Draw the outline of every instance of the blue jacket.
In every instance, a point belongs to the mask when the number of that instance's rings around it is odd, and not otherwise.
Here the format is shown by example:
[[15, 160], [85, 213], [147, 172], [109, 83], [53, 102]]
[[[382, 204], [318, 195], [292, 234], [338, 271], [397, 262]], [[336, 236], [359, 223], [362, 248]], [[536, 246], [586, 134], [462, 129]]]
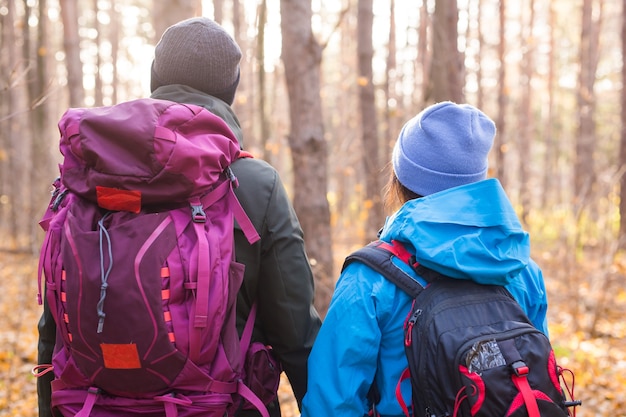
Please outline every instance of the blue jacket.
[[[541, 270], [530, 258], [529, 235], [523, 231], [516, 214], [499, 182], [493, 178], [451, 189], [407, 202], [387, 220], [381, 234], [383, 241], [399, 240], [416, 255], [417, 260], [424, 265], [454, 278], [473, 280], [480, 283], [504, 285], [521, 305], [535, 326], [547, 334], [546, 316], [547, 300]], [[403, 325], [412, 301], [409, 296], [379, 274], [363, 264], [356, 262], [349, 265], [340, 276], [326, 317], [309, 358], [308, 390], [303, 402], [302, 417], [320, 417], [365, 416], [368, 411], [367, 393], [374, 380], [382, 396], [376, 410], [383, 416], [403, 416], [395, 392], [400, 375], [407, 366], [403, 343]], [[410, 382], [406, 381], [401, 388], [406, 403], [411, 404]], [[398, 260], [398, 264], [418, 280], [423, 280]]]

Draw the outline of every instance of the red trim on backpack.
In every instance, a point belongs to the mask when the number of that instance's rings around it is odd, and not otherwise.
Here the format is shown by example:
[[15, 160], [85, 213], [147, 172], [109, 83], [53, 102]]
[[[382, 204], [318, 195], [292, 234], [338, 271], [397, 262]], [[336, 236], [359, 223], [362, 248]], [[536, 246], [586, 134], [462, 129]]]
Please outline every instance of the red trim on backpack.
[[104, 363], [104, 367], [110, 369], [141, 369], [141, 364], [137, 348], [137, 345], [133, 343], [121, 344], [111, 344], [101, 343], [100, 346]]
[[254, 155], [251, 153], [247, 151], [243, 150], [241, 150], [239, 156], [239, 158], [254, 158]]
[[557, 391], [561, 392], [562, 390], [561, 386], [559, 382], [559, 378], [556, 372], [557, 368], [556, 360], [554, 351], [551, 351], [548, 360], [548, 367], [547, 372], [554, 386], [557, 390]]
[[480, 375], [474, 372], [469, 372], [468, 368], [462, 365], [459, 365], [459, 370], [461, 374], [469, 379], [473, 384], [475, 390], [471, 393], [472, 397], [476, 396], [475, 402], [471, 407], [471, 414], [476, 415], [484, 403], [486, 392], [485, 384]]
[[133, 190], [125, 190], [101, 186], [96, 186], [96, 197], [98, 206], [105, 209], [115, 211], [126, 211], [134, 213], [139, 213], [141, 209], [141, 192]]

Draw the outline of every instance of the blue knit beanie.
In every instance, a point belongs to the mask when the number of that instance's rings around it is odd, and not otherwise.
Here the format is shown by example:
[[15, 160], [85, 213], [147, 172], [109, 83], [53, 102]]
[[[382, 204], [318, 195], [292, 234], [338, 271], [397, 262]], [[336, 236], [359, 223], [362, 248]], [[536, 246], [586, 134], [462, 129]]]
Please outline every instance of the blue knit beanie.
[[427, 108], [406, 123], [402, 129], [393, 150], [392, 159], [393, 169], [400, 183], [418, 195], [425, 196], [450, 188], [479, 181], [486, 178], [488, 166], [488, 154], [492, 146], [496, 130], [495, 124], [482, 112], [473, 106], [465, 104], [460, 105], [450, 102], [441, 102]]

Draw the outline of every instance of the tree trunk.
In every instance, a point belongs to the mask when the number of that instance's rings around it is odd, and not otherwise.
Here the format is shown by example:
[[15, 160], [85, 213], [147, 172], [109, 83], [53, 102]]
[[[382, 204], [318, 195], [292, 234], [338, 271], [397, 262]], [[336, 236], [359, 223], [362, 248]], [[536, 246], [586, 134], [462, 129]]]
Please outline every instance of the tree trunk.
[[361, 117], [362, 141], [362, 152], [366, 195], [364, 205], [367, 215], [365, 236], [366, 242], [376, 239], [378, 230], [383, 226], [384, 219], [382, 210], [381, 187], [380, 182], [382, 170], [379, 159], [379, 138], [372, 64], [374, 54], [372, 37], [373, 19], [373, 0], [358, 0], [357, 41], [359, 80], [359, 104]]
[[271, 163], [272, 162], [270, 158], [271, 154], [267, 149], [267, 144], [270, 134], [270, 127], [266, 107], [266, 86], [265, 59], [265, 28], [267, 20], [267, 4], [266, 0], [262, 0], [258, 6], [258, 22], [256, 50], [257, 68], [257, 79], [259, 84], [258, 89], [258, 115], [260, 138], [261, 158], [266, 160]]
[[[224, 12], [223, 14], [224, 4], [223, 0], [213, 0], [214, 16], [214, 18], [215, 22], [221, 25], [223, 24], [223, 20]], [[239, 0], [235, 0], [236, 3]]]
[[120, 26], [119, 22], [121, 17], [116, 7], [116, 0], [111, 0], [111, 20], [110, 24], [111, 32], [111, 59], [113, 70], [111, 85], [112, 85], [112, 103], [117, 105], [118, 101], [119, 78], [118, 75], [118, 62], [120, 39], [119, 34], [120, 30]]
[[232, 0], [233, 13], [233, 17], [232, 15], [233, 23], [234, 39], [238, 45], [242, 45], [241, 33], [242, 29], [242, 22], [241, 24], [242, 12], [240, 2], [239, 0]]
[[[519, 114], [519, 133], [518, 142], [519, 164], [519, 179], [520, 183], [519, 194], [521, 206], [521, 211], [520, 216], [523, 223], [527, 225], [531, 202], [530, 177], [530, 161], [532, 161], [533, 130], [532, 103], [532, 79], [534, 67], [534, 43], [533, 30], [535, 17], [534, 6], [534, 0], [530, 0], [529, 8], [530, 14], [528, 21], [522, 24], [523, 29], [521, 33], [522, 39], [522, 50], [524, 51], [521, 62], [520, 75], [521, 73], [521, 98]], [[524, 20], [523, 14], [520, 19]]]
[[447, 100], [459, 103], [464, 101], [463, 83], [464, 75], [462, 56], [459, 51], [457, 43], [458, 35], [458, 9], [456, 0], [440, 0], [436, 2], [432, 25], [433, 35], [433, 56], [429, 81], [433, 86], [427, 90], [433, 94], [427, 98], [427, 102], [439, 102]]
[[[33, 189], [30, 193], [32, 211], [31, 220], [36, 219], [41, 215], [49, 200], [51, 184], [58, 173], [52, 161], [52, 151], [57, 152], [56, 147], [53, 148], [55, 128], [56, 120], [52, 119], [50, 110], [51, 106], [49, 92], [51, 83], [50, 76], [50, 51], [48, 11], [48, 4], [46, 0], [38, 0], [38, 21], [36, 41], [34, 48], [28, 54], [35, 57], [36, 67], [35, 76], [31, 78], [32, 90], [29, 100], [31, 109], [32, 145], [32, 156], [33, 160], [31, 174], [31, 180]], [[31, 244], [38, 248], [42, 236], [40, 228], [36, 221], [31, 221]]]
[[382, 145], [382, 158], [383, 166], [385, 166], [391, 158], [392, 145], [395, 141], [398, 131], [396, 124], [398, 118], [399, 104], [396, 92], [396, 85], [397, 81], [396, 70], [397, 70], [396, 59], [397, 52], [396, 43], [395, 0], [390, 0], [390, 19], [389, 23], [390, 27], [388, 43], [388, 54], [386, 62], [385, 75], [385, 92], [386, 102], [384, 107], [386, 120], [385, 133]]
[[159, 41], [163, 33], [168, 27], [185, 19], [201, 15], [202, 11], [202, 4], [201, 0], [170, 0], [166, 1], [160, 0], [153, 0], [153, 21], [155, 38], [154, 39], [155, 44]]
[[[619, 207], [620, 217], [619, 240], [619, 247], [622, 251], [626, 249], [626, 172], [624, 171], [626, 168], [626, 60], [623, 60], [622, 67], [621, 111], [621, 137], [619, 161], [619, 165], [622, 172], [620, 184], [620, 200]], [[623, 0], [622, 17], [622, 36], [621, 38], [622, 56], [626, 58], [626, 0]]]
[[[422, 2], [422, 5], [420, 9], [418, 35], [417, 56], [416, 65], [418, 61], [421, 71], [421, 90], [417, 84], [415, 87], [415, 91], [422, 91], [422, 94], [418, 101], [417, 97], [413, 97], [413, 101], [417, 103], [418, 110], [425, 106], [431, 96], [432, 84], [430, 81], [430, 72], [432, 64], [432, 55], [428, 49], [429, 41], [428, 37], [429, 29], [432, 25], [430, 23], [430, 16], [427, 2]], [[416, 83], [418, 77], [416, 75]]]
[[103, 84], [100, 72], [102, 65], [102, 57], [100, 53], [102, 38], [102, 27], [98, 19], [98, 15], [99, 5], [98, 7], [99, 0], [93, 0], [94, 14], [94, 21], [93, 26], [95, 30], [95, 37], [93, 41], [95, 43], [96, 49], [94, 79], [94, 106], [103, 106]]
[[69, 95], [69, 107], [84, 107], [83, 73], [82, 64], [80, 57], [80, 40], [78, 28], [78, 2], [71, 0], [61, 0], [60, 4], [63, 27], [63, 37], [64, 41], [65, 60], [67, 71], [67, 83]]
[[311, 0], [281, 0], [282, 59], [284, 64], [289, 102], [290, 128], [289, 141], [294, 172], [294, 206], [303, 228], [307, 250], [313, 269], [316, 281], [316, 292], [315, 305], [321, 315], [325, 315], [334, 288], [330, 225], [330, 212], [327, 197], [327, 145], [324, 137], [320, 90], [321, 47], [312, 34], [311, 21], [312, 17]]
[[602, 0], [597, 1], [600, 12], [596, 21], [593, 16], [594, 0], [583, 0], [580, 55], [580, 68], [578, 90], [577, 94], [578, 118], [579, 123], [576, 141], [576, 156], [574, 166], [574, 188], [575, 204], [579, 206], [589, 204], [589, 199], [592, 195], [596, 180], [596, 168], [594, 163], [595, 143], [595, 122], [594, 118], [595, 108], [595, 94], [594, 89], [598, 59], [598, 47], [602, 5]]
[[28, 107], [26, 99], [27, 89], [28, 69], [23, 64], [29, 60], [23, 56], [22, 41], [16, 34], [16, 2], [9, 2], [3, 22], [2, 33], [3, 55], [6, 54], [6, 104], [8, 117], [2, 120], [2, 136], [6, 138], [6, 147], [8, 155], [7, 169], [3, 174], [4, 179], [2, 200], [8, 211], [3, 211], [9, 215], [3, 215], [3, 227], [6, 232], [2, 244], [4, 248], [21, 251], [30, 249], [31, 229], [31, 200], [28, 196], [32, 189], [31, 179], [32, 165], [32, 153], [31, 136], [28, 132]]
[[550, 52], [548, 55], [548, 63], [547, 98], [548, 102], [547, 107], [545, 139], [545, 148], [543, 179], [543, 189], [541, 195], [541, 206], [546, 208], [550, 204], [557, 205], [561, 203], [561, 188], [558, 184], [559, 178], [559, 172], [558, 168], [559, 160], [558, 156], [560, 152], [557, 141], [555, 139], [554, 119], [556, 120], [554, 112], [555, 74], [555, 52], [556, 54], [555, 39], [556, 13], [552, 4], [549, 5], [550, 37]]
[[481, 0], [477, 0], [477, 4], [476, 6], [477, 10], [476, 21], [477, 23], [476, 28], [478, 43], [478, 49], [476, 59], [478, 66], [476, 73], [477, 94], [476, 103], [477, 108], [482, 109], [484, 108], [484, 98], [483, 77], [483, 73], [482, 71], [483, 67], [482, 63], [483, 47], [485, 44], [482, 28], [483, 17], [482, 12], [483, 6]]
[[506, 190], [507, 180], [505, 168], [506, 144], [506, 112], [508, 101], [508, 89], [506, 85], [506, 0], [500, 0], [499, 5], [499, 33], [498, 56], [500, 64], [498, 72], [498, 112], [496, 119], [497, 133], [495, 139], [494, 148], [496, 164], [496, 176], [500, 181], [503, 186]]

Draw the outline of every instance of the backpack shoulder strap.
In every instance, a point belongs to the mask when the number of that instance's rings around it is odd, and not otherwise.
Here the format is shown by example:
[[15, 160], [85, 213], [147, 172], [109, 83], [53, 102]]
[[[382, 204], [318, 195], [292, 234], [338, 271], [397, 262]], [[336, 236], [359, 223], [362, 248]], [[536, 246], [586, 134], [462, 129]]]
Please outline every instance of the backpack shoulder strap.
[[351, 254], [346, 258], [342, 267], [342, 271], [351, 263], [355, 261], [361, 262], [384, 276], [396, 285], [402, 290], [414, 298], [423, 290], [423, 287], [414, 279], [392, 262], [393, 255], [397, 257], [415, 269], [415, 266], [411, 264], [411, 255], [399, 242], [393, 241], [391, 245], [378, 239], [361, 248]]

